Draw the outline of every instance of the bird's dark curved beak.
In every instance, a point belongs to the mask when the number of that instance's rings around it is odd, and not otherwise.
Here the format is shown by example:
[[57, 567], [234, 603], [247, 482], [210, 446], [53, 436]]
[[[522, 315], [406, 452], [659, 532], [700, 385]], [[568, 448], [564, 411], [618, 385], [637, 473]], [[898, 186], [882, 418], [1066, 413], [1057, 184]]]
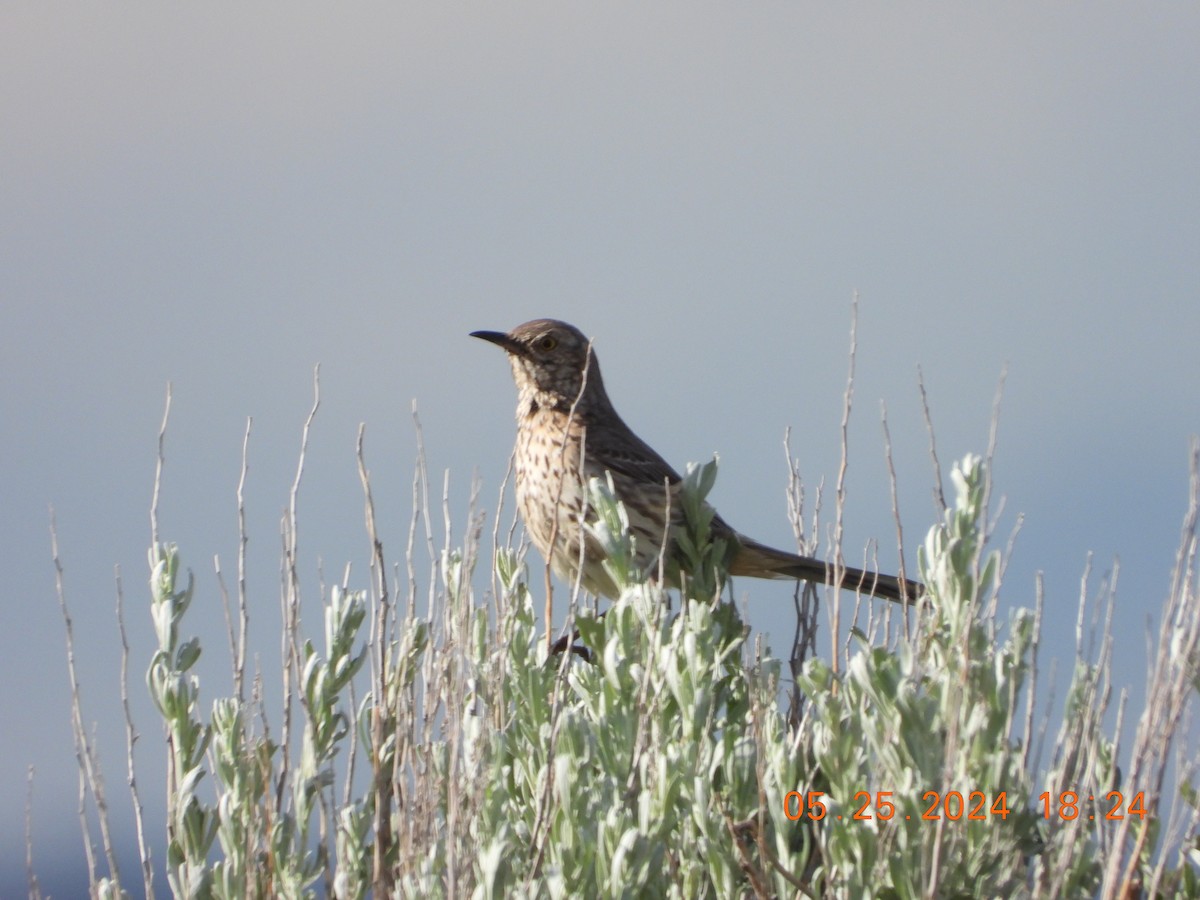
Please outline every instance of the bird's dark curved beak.
[[519, 342], [515, 340], [508, 334], [501, 332], [483, 330], [471, 332], [470, 336], [496, 344], [508, 352], [517, 355], [525, 355], [524, 347]]

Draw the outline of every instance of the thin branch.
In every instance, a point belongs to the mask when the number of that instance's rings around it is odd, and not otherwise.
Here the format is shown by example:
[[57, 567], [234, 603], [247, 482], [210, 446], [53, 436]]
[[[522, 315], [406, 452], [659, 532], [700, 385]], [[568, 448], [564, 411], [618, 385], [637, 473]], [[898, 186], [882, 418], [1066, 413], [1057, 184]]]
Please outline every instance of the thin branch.
[[122, 650], [120, 671], [121, 699], [125, 722], [127, 753], [127, 781], [133, 806], [141, 866], [146, 898], [154, 897], [152, 851], [147, 841], [144, 826], [143, 807], [137, 785], [134, 753], [136, 744], [140, 736], [134, 725], [129, 698], [128, 681], [128, 667], [130, 652], [124, 618], [124, 602], [121, 576], [119, 567], [115, 571], [116, 585], [116, 613]]
[[[896, 528], [896, 533], [898, 556], [898, 579], [902, 595], [907, 591], [907, 575], [905, 563], [903, 528], [899, 505], [897, 481], [890, 431], [888, 425], [886, 403], [881, 402], [881, 423], [884, 440], [884, 454], [889, 477], [890, 494], [893, 518]], [[906, 637], [911, 633], [911, 617], [907, 614], [908, 606], [906, 601], [904, 608], [904, 629]], [[904, 600], [910, 600], [905, 595]]]
[[283, 627], [281, 638], [281, 652], [283, 656], [283, 682], [284, 708], [281, 739], [280, 769], [276, 789], [276, 814], [281, 814], [289, 769], [289, 756], [294, 696], [293, 679], [298, 679], [302, 665], [299, 641], [300, 613], [298, 562], [298, 495], [304, 469], [311, 427], [320, 405], [319, 364], [314, 369], [313, 389], [314, 393], [313, 403], [304, 424], [296, 472], [289, 494], [289, 504], [282, 523], [282, 532], [284, 543], [284, 582], [281, 600]]
[[87, 856], [90, 883], [96, 883], [96, 864], [86, 812], [86, 797], [89, 790], [95, 802], [103, 846], [111, 878], [119, 884], [119, 873], [108, 822], [106, 794], [96, 753], [83, 722], [80, 684], [75, 664], [73, 622], [66, 604], [64, 571], [59, 554], [55, 516], [52, 508], [50, 514], [50, 526], [52, 557], [55, 570], [56, 590], [65, 629], [68, 669], [71, 692], [72, 726], [75, 738], [77, 762], [79, 767], [79, 812]]
[[238, 528], [239, 541], [238, 550], [238, 596], [239, 628], [235, 670], [235, 685], [239, 703], [244, 702], [244, 688], [249, 617], [246, 578], [246, 552], [248, 540], [244, 489], [248, 472], [248, 451], [253, 418], [247, 417], [246, 428], [243, 441], [241, 466], [237, 490]]
[[33, 864], [33, 839], [32, 830], [33, 789], [35, 770], [31, 764], [27, 771], [27, 796], [25, 810], [25, 828], [26, 872], [30, 900], [41, 900], [42, 896]]
[[918, 385], [924, 417], [929, 437], [929, 448], [933, 469], [935, 510], [938, 517], [943, 516], [948, 508], [948, 504], [945, 497], [942, 479], [942, 469], [936, 447], [935, 429], [932, 420], [931, 411], [925, 385], [922, 368], [917, 366]]
[[832, 571], [835, 594], [831, 608], [831, 666], [834, 672], [838, 672], [840, 665], [837, 644], [840, 631], [840, 589], [845, 577], [845, 563], [842, 552], [842, 545], [844, 529], [844, 512], [849, 450], [848, 431], [850, 415], [852, 410], [857, 346], [858, 295], [855, 291], [851, 306], [850, 341], [848, 355], [848, 369], [843, 401], [843, 409], [840, 429], [841, 441], [841, 457], [836, 485], [834, 537], [832, 551]]
[[990, 498], [995, 478], [991, 477], [997, 442], [1000, 417], [1000, 409], [1008, 370], [1007, 363], [1002, 368], [997, 383], [989, 425], [988, 442], [984, 457], [989, 477], [986, 478], [982, 506], [983, 511], [981, 519], [984, 529], [983, 539], [985, 542], [990, 538], [994, 525], [989, 519]]

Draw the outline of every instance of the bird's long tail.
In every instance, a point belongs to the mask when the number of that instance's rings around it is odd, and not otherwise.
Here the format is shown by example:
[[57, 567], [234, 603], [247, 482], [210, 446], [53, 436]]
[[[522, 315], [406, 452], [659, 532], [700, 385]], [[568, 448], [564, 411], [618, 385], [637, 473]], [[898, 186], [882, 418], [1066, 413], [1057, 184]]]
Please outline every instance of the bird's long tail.
[[[793, 578], [821, 584], [833, 582], [834, 568], [824, 561], [778, 550], [739, 535], [740, 546], [730, 565], [730, 574], [766, 578]], [[915, 604], [925, 593], [924, 585], [917, 582], [846, 566], [841, 587], [847, 590], [864, 593], [911, 605]]]

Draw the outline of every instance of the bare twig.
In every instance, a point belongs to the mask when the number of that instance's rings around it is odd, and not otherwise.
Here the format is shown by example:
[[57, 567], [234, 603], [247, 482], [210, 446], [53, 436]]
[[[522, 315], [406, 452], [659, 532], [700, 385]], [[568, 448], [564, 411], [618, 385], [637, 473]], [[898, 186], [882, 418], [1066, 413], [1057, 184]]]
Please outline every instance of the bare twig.
[[383, 766], [380, 756], [386, 739], [385, 726], [393, 720], [388, 706], [388, 685], [391, 672], [391, 614], [382, 541], [378, 537], [374, 503], [364, 453], [365, 425], [359, 425], [356, 449], [358, 471], [364, 494], [364, 511], [366, 528], [371, 548], [372, 593], [375, 607], [372, 619], [371, 652], [371, 675], [374, 699], [371, 710], [371, 758], [374, 783], [374, 847], [372, 885], [376, 896], [390, 896], [394, 886], [391, 867], [385, 865], [394, 841], [391, 831], [391, 804], [393, 797], [392, 770]]
[[840, 589], [845, 577], [846, 567], [842, 551], [844, 528], [844, 513], [849, 450], [848, 430], [853, 401], [857, 343], [858, 297], [855, 291], [851, 306], [850, 341], [848, 353], [848, 368], [840, 429], [841, 443], [841, 457], [835, 491], [835, 516], [833, 545], [831, 549], [832, 573], [832, 582], [836, 590], [831, 607], [831, 667], [835, 673], [840, 670], [840, 664], [837, 644], [840, 632]]
[[[893, 518], [895, 524], [898, 556], [898, 578], [902, 594], [906, 591], [907, 575], [905, 563], [903, 529], [899, 506], [897, 483], [890, 432], [888, 425], [886, 404], [881, 402], [881, 423], [884, 441], [884, 454], [888, 472]], [[904, 631], [907, 637], [910, 633], [911, 618], [907, 613], [908, 607], [907, 602], [903, 608]]]
[[244, 689], [247, 641], [249, 618], [246, 579], [246, 550], [248, 543], [244, 490], [248, 471], [248, 450], [253, 418], [248, 417], [242, 447], [242, 459], [237, 490], [238, 528], [239, 539], [238, 550], [238, 600], [239, 622], [238, 640], [234, 674], [236, 691], [239, 702], [244, 702]]
[[[1002, 367], [997, 383], [989, 425], [988, 442], [984, 457], [988, 473], [993, 472], [993, 466], [998, 436], [1001, 403], [1008, 370], [1006, 364]], [[981, 518], [984, 529], [983, 538], [985, 542], [990, 538], [995, 523], [989, 520], [990, 498], [995, 478], [989, 477], [986, 479], [983, 500], [983, 512]]]
[[[798, 727], [803, 705], [803, 697], [795, 680], [809, 656], [817, 652], [816, 644], [818, 628], [821, 596], [814, 582], [797, 581], [793, 594], [793, 604], [796, 614], [796, 627], [789, 656], [789, 665], [793, 678], [789, 704], [789, 722]], [[784, 448], [789, 475], [787, 497], [789, 521], [792, 525], [798, 553], [803, 556], [814, 556], [819, 552], [820, 516], [824, 481], [818, 483], [810, 527], [806, 532], [804, 519], [805, 491], [798, 462], [793, 455], [791, 447], [791, 428], [785, 430]]]
[[125, 722], [127, 750], [127, 781], [134, 813], [140, 859], [146, 898], [153, 897], [153, 875], [152, 852], [147, 840], [144, 826], [143, 807], [137, 785], [134, 750], [139, 737], [133, 721], [128, 690], [128, 667], [130, 650], [125, 626], [123, 610], [124, 605], [121, 575], [118, 567], [115, 574], [117, 598], [116, 603], [116, 614], [122, 650], [120, 671], [121, 699]]
[[73, 622], [66, 603], [64, 573], [58, 549], [56, 525], [53, 508], [50, 512], [50, 526], [52, 557], [55, 570], [56, 590], [65, 629], [69, 680], [71, 689], [72, 726], [75, 738], [77, 762], [79, 767], [79, 812], [87, 856], [90, 882], [96, 882], [96, 862], [93, 853], [86, 811], [86, 796], [89, 791], [95, 803], [103, 847], [111, 878], [119, 884], [119, 870], [109, 827], [108, 808], [102, 773], [93, 743], [83, 722], [80, 686], [75, 663], [73, 632]]
[[[284, 810], [284, 794], [288, 780], [294, 694], [293, 681], [299, 679], [302, 662], [299, 639], [300, 621], [300, 603], [298, 561], [298, 497], [305, 464], [310, 431], [320, 404], [320, 365], [314, 368], [313, 385], [313, 403], [303, 426], [296, 472], [289, 494], [289, 504], [282, 523], [282, 532], [284, 548], [284, 579], [281, 601], [283, 632], [281, 636], [281, 652], [283, 659], [283, 684], [284, 706], [281, 739], [280, 767], [276, 787], [276, 816]], [[300, 703], [305, 702], [301, 694]]]
[[27, 771], [27, 796], [25, 810], [25, 831], [26, 873], [30, 900], [41, 900], [42, 896], [33, 864], [32, 811], [33, 805], [33, 789], [35, 769], [31, 764]]
[[935, 433], [922, 370], [919, 365], [917, 371], [919, 391], [928, 434], [930, 455], [933, 468], [935, 512], [939, 518], [947, 511], [948, 505], [945, 497], [942, 479], [942, 468], [937, 453]]

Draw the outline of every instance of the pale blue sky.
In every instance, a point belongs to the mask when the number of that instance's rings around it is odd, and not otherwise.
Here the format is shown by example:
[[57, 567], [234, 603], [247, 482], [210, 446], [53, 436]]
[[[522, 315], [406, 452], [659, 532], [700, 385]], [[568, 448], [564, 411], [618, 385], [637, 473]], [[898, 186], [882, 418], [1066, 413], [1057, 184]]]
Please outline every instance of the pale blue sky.
[[[199, 575], [202, 595], [191, 618], [220, 673], [224, 663], [212, 555], [234, 565], [236, 486], [245, 416], [254, 415], [249, 491], [254, 635], [268, 654], [275, 645], [278, 527], [318, 361], [324, 387], [300, 509], [310, 595], [320, 561], [333, 581], [350, 559], [362, 584], [366, 546], [352, 449], [362, 421], [390, 556], [402, 553], [415, 448], [408, 407], [419, 402], [432, 472], [450, 468], [456, 512], [477, 469], [491, 508], [510, 451], [514, 394], [501, 355], [465, 335], [545, 315], [568, 319], [594, 337], [611, 395], [627, 421], [678, 467], [719, 450], [723, 465], [715, 499], [727, 519], [762, 540], [788, 546], [782, 437], [787, 425], [809, 486], [836, 478], [850, 298], [861, 297], [846, 549], [878, 537], [888, 567], [896, 561], [878, 403], [888, 404], [910, 562], [934, 512], [915, 368], [924, 368], [944, 463], [983, 447], [997, 375], [1009, 364], [995, 477], [1008, 506], [1001, 533], [1026, 514], [1004, 597], [1011, 604], [1032, 604], [1034, 572], [1047, 576], [1046, 655], [1070, 657], [1079, 578], [1089, 550], [1100, 574], [1120, 555], [1117, 679], [1141, 689], [1146, 623], [1156, 624], [1185, 506], [1187, 439], [1200, 431], [1200, 9], [1190, 5], [888, 4], [554, 4], [162, 7], [149, 3], [71, 10], [27, 4], [0, 12], [0, 414], [4, 422], [0, 535], [7, 589], [0, 610], [0, 809], [0, 895], [21, 887], [25, 769], [35, 763], [35, 861], [46, 886], [65, 896], [79, 888], [53, 879], [81, 859], [61, 624], [49, 555], [48, 506], [55, 505], [89, 719], [96, 719], [118, 816], [126, 817], [113, 616], [115, 565], [125, 577], [143, 761], [156, 773], [159, 732], [140, 683], [149, 652], [145, 556], [156, 437], [166, 382], [176, 386], [161, 523]], [[743, 583], [753, 623], [785, 647], [788, 590]]]

